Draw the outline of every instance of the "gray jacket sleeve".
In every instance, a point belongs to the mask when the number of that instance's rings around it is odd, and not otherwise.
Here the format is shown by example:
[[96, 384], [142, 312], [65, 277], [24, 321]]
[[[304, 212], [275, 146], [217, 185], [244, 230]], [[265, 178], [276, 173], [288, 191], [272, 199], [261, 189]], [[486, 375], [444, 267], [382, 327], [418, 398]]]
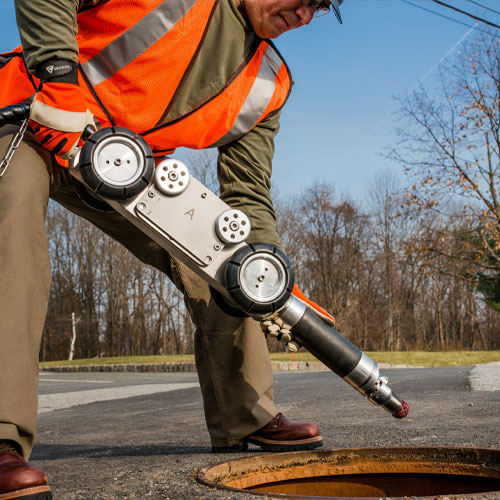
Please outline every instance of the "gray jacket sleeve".
[[242, 138], [227, 145], [219, 148], [218, 175], [220, 186], [220, 196], [229, 206], [242, 210], [249, 218], [253, 227], [247, 242], [267, 242], [281, 248], [280, 240], [276, 228], [276, 215], [270, 194], [271, 184], [272, 160], [274, 152], [274, 139], [279, 129], [279, 112], [261, 122]]

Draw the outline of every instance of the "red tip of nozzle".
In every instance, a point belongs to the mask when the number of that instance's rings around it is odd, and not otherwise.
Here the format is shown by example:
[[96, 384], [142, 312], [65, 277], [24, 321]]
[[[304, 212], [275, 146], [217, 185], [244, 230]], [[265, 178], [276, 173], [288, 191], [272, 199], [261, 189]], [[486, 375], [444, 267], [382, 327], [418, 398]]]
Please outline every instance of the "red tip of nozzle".
[[404, 418], [406, 417], [409, 412], [409, 406], [407, 402], [406, 401], [402, 401], [402, 405], [400, 409], [392, 413], [392, 416], [399, 419]]

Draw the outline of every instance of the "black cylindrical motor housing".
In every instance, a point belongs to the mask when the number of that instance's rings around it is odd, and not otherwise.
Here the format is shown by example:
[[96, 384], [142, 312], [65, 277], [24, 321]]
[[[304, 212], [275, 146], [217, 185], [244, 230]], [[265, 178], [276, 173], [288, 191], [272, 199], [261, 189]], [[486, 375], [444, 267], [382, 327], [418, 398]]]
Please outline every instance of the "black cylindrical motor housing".
[[293, 326], [293, 336], [312, 354], [334, 372], [341, 377], [345, 377], [357, 366], [362, 354], [360, 350], [352, 344], [333, 328], [327, 324], [308, 308], [306, 308], [305, 312], [297, 324]]

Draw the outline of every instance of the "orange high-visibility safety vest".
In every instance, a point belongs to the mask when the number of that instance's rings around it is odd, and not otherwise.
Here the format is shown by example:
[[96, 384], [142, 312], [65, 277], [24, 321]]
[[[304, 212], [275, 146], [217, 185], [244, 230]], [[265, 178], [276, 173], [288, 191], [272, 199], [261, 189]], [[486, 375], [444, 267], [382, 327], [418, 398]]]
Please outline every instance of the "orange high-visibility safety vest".
[[[291, 78], [286, 64], [270, 42], [263, 39], [254, 52], [228, 81], [222, 90], [197, 108], [170, 123], [164, 116], [172, 99], [179, 91], [197, 57], [219, 0], [130, 0], [126, 2], [111, 0], [98, 6], [79, 13], [77, 41], [79, 46], [80, 81], [89, 109], [104, 126], [112, 124], [125, 127], [141, 134], [155, 151], [168, 151], [182, 146], [197, 149], [227, 144], [245, 134], [270, 113], [282, 107], [290, 92]], [[21, 102], [33, 94], [37, 80], [30, 81], [22, 59], [20, 49], [16, 49], [10, 61], [0, 69], [0, 107]]]

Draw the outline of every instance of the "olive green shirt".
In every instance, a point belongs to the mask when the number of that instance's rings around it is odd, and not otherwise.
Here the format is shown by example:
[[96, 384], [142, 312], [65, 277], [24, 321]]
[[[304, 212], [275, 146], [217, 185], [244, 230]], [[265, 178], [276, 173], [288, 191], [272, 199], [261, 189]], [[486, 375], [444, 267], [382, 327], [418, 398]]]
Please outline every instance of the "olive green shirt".
[[[270, 193], [271, 183], [272, 159], [274, 152], [274, 138], [279, 129], [279, 111], [265, 119], [241, 138], [229, 144], [219, 148], [218, 175], [220, 186], [220, 196], [229, 206], [243, 210], [251, 220], [252, 229], [248, 242], [263, 241], [280, 247], [276, 227], [276, 217]], [[181, 91], [171, 106], [166, 121], [174, 120], [186, 114], [220, 91], [260, 40], [231, 0], [220, 0], [197, 59]], [[76, 14], [79, 10], [90, 8], [107, 0], [15, 0], [16, 15], [26, 62], [30, 71], [35, 74], [39, 64], [50, 59], [66, 59], [78, 62], [78, 48], [75, 37], [77, 30]]]

